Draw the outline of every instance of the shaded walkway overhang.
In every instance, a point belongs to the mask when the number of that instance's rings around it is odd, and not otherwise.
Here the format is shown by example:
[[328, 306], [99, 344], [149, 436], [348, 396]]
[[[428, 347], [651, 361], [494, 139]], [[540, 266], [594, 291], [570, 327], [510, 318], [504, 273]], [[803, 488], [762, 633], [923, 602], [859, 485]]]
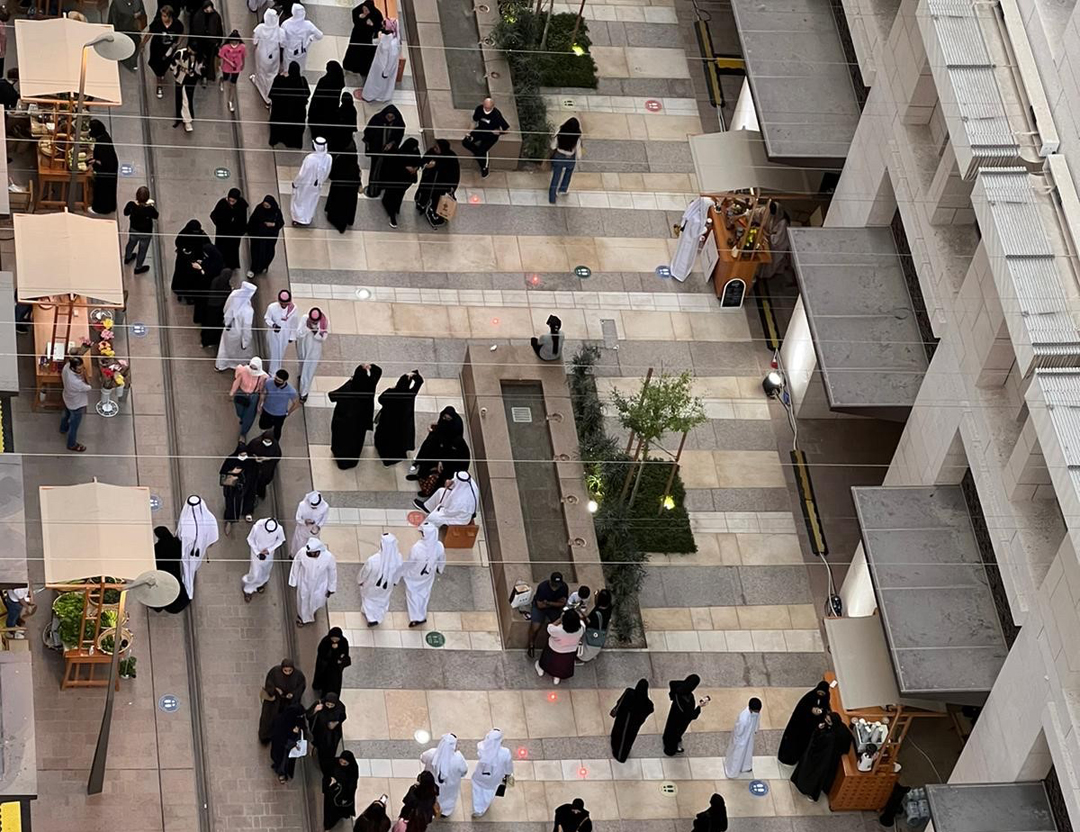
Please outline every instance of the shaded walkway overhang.
[[769, 158], [806, 164], [816, 160], [842, 160], [846, 157], [860, 117], [860, 111], [829, 0], [731, 0], [747, 74]]
[[932, 784], [926, 786], [934, 832], [1057, 832], [1052, 810], [1043, 782], [1010, 782], [1006, 783]]
[[833, 410], [896, 421], [905, 420], [917, 396], [928, 365], [919, 328], [891, 231], [886, 228], [789, 228], [789, 239], [803, 303], [829, 404]]
[[1008, 652], [963, 493], [959, 486], [924, 487], [853, 487], [852, 492], [880, 617], [901, 696], [977, 705], [986, 699]]
[[770, 161], [765, 149], [762, 133], [754, 130], [736, 130], [695, 135], [688, 138], [700, 192], [707, 195], [756, 189], [769, 193], [797, 195], [801, 199], [820, 191], [823, 171], [787, 166]]

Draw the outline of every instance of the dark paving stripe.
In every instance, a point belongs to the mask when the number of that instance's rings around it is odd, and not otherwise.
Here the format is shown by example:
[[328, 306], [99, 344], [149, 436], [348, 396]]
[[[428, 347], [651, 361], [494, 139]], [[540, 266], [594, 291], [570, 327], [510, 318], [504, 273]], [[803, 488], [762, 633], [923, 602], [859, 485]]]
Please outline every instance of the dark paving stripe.
[[[697, 673], [706, 687], [764, 686], [809, 687], [817, 683], [828, 667], [826, 654], [786, 653], [655, 653], [609, 650], [595, 661], [576, 670], [573, 678], [565, 683], [563, 688], [621, 688], [640, 678], [647, 678], [653, 685], [665, 690], [668, 681]], [[524, 651], [450, 651], [401, 649], [352, 648], [353, 665], [345, 672], [344, 687], [380, 689], [533, 690], [550, 688], [550, 681], [537, 677]]]
[[646, 567], [646, 577], [639, 596], [640, 605], [644, 607], [690, 607], [744, 605], [802, 604], [813, 602], [805, 566], [736, 567], [732, 566], [687, 566]]

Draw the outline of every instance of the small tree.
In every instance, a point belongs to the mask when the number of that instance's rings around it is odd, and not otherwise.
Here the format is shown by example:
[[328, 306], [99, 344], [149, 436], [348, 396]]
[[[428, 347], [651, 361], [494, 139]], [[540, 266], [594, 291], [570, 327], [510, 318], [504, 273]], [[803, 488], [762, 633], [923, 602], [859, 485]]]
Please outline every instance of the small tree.
[[681, 433], [688, 432], [706, 420], [703, 403], [700, 398], [692, 395], [691, 389], [693, 378], [689, 370], [677, 375], [663, 373], [643, 385], [641, 391], [632, 397], [623, 396], [616, 390], [611, 392], [612, 402], [617, 411], [620, 424], [638, 436], [641, 450], [635, 457], [631, 471], [636, 467], [635, 481], [628, 503], [632, 506], [637, 494], [644, 466], [647, 462], [649, 449], [669, 432]]

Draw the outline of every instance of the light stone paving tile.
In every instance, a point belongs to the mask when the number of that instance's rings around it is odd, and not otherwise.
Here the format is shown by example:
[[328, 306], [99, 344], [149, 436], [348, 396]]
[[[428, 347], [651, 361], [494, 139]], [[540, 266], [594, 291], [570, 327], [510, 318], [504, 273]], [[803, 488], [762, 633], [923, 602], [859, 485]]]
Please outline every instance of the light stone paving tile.
[[802, 604], [798, 605], [787, 605], [792, 627], [798, 629], [817, 629], [820, 622], [820, 615], [818, 610], [815, 605], [809, 604]]
[[726, 636], [723, 630], [702, 630], [697, 633], [700, 646], [702, 652], [729, 652]]
[[784, 639], [787, 652], [824, 652], [824, 645], [819, 630], [787, 630], [783, 632]]
[[701, 648], [696, 631], [690, 630], [685, 631], [673, 630], [664, 633], [668, 652], [701, 652]]

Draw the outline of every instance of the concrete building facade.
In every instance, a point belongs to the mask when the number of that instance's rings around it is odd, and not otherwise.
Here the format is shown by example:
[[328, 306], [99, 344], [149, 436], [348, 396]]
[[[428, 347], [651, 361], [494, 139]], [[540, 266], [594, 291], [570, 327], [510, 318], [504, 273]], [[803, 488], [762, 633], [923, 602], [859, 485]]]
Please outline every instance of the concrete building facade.
[[[844, 0], [843, 11], [861, 80], [870, 88], [824, 223], [837, 269], [861, 263], [844, 237], [864, 241], [868, 229], [891, 229], [896, 245], [892, 255], [904, 266], [929, 363], [925, 371], [899, 362], [890, 327], [867, 328], [864, 343], [846, 350], [847, 367], [861, 373], [868, 405], [903, 406], [906, 426], [884, 482], [884, 487], [962, 486], [985, 528], [985, 564], [996, 562], [998, 611], [1008, 650], [950, 783], [989, 783], [1056, 778], [1073, 825], [1080, 822], [1080, 320], [1080, 18], [1072, 1]], [[803, 291], [782, 352], [796, 412], [803, 418], [849, 419], [858, 409], [836, 407], [820, 321], [806, 307]], [[861, 545], [841, 591], [847, 615], [872, 615], [879, 602]], [[887, 383], [895, 374], [922, 374], [919, 385]], [[792, 233], [793, 256], [798, 264], [807, 251]], [[910, 389], [910, 401], [884, 401], [887, 396]], [[862, 280], [883, 279], [881, 270], [865, 268]], [[875, 312], [888, 321], [888, 308]]]

